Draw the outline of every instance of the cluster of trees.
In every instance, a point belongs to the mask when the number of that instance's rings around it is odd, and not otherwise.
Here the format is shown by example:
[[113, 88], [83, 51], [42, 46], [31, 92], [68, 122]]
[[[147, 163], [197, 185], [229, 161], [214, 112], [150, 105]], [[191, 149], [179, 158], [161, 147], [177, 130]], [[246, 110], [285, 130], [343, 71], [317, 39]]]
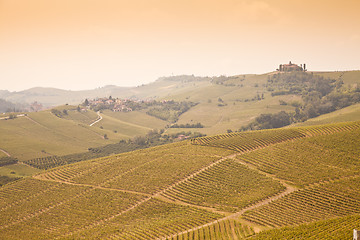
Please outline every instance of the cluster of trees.
[[0, 158], [0, 167], [8, 165], [15, 164], [18, 162], [18, 159], [11, 157], [4, 157]]
[[253, 130], [266, 129], [279, 128], [285, 126], [286, 126], [292, 123], [292, 115], [284, 111], [281, 111], [281, 112], [273, 114], [261, 114], [260, 116], [256, 117], [254, 121], [249, 124], [248, 125], [241, 128], [240, 131]]
[[28, 105], [24, 104], [17, 104], [7, 101], [3, 99], [0, 99], [0, 113], [13, 112], [25, 112], [28, 107]]
[[185, 113], [187, 111], [192, 107], [198, 104], [196, 103], [183, 101], [181, 102], [170, 101], [164, 102], [160, 102], [154, 101], [154, 107], [151, 107], [146, 113], [151, 116], [153, 116], [160, 119], [171, 122], [176, 122], [181, 114]]
[[[272, 75], [268, 79], [268, 85], [271, 85], [272, 91], [272, 96], [292, 94], [299, 95], [302, 97], [302, 103], [292, 104], [295, 108], [294, 112], [288, 113], [283, 111], [275, 114], [262, 114], [251, 123], [241, 128], [240, 130], [250, 130], [274, 128], [282, 127], [293, 123], [305, 121], [310, 118], [316, 117], [320, 115], [332, 112], [351, 105], [360, 102], [360, 88], [344, 88], [342, 79], [326, 79], [320, 76], [305, 72], [292, 72]], [[281, 101], [280, 105], [286, 105], [286, 101]]]
[[16, 177], [0, 176], [0, 187], [6, 184], [17, 180], [21, 178]]
[[212, 77], [211, 80], [212, 83], [225, 86], [236, 86], [241, 87], [244, 85], [240, 84], [235, 84], [235, 82], [238, 83], [239, 81], [241, 82], [245, 80], [245, 76], [231, 76], [227, 77], [227, 76], [222, 75], [218, 77]]
[[340, 88], [343, 84], [342, 80], [337, 80], [323, 77], [312, 73], [302, 72], [291, 72], [287, 73], [280, 73], [268, 76], [267, 84], [268, 90], [273, 91], [272, 96], [281, 95], [293, 94], [302, 95], [306, 95], [312, 92], [318, 92], [322, 97], [328, 94], [335, 88]]
[[169, 127], [171, 128], [204, 128], [204, 126], [200, 123], [192, 124], [186, 123], [188, 124], [174, 124]]
[[57, 109], [53, 109], [52, 108], [51, 113], [60, 118], [61, 118], [65, 115], [68, 115], [68, 113], [66, 109], [64, 109], [61, 111]]

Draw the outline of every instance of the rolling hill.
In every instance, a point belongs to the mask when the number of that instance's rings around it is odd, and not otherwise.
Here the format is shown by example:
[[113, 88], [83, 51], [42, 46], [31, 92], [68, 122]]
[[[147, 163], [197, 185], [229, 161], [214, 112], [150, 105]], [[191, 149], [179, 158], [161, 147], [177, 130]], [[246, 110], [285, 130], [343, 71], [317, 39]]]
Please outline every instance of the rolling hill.
[[[156, 144], [147, 144], [151, 146], [169, 142], [163, 139], [175, 138], [179, 135], [191, 136], [198, 133], [212, 135], [227, 132], [235, 132], [257, 122], [259, 116], [271, 117], [283, 110], [295, 123], [291, 126], [302, 126], [323, 124], [328, 123], [360, 120], [358, 101], [359, 96], [360, 70], [350, 72], [310, 72], [305, 75], [290, 75], [283, 79], [286, 75], [275, 72], [257, 75], [253, 74], [230, 76], [211, 77], [177, 76], [161, 78], [152, 83], [132, 88], [123, 88], [112, 86], [86, 91], [77, 91], [73, 92], [55, 89], [37, 88], [17, 93], [1, 91], [0, 96], [6, 96], [14, 101], [20, 100], [27, 101], [44, 101], [51, 105], [63, 101], [78, 103], [86, 97], [120, 96], [124, 98], [129, 97], [147, 99], [159, 99], [158, 103], [170, 101], [193, 103], [195, 104], [176, 118], [160, 119], [164, 110], [170, 112], [165, 105], [161, 108], [153, 107], [155, 114], [149, 115], [151, 107], [145, 109], [141, 108], [130, 112], [115, 112], [108, 110], [103, 110], [99, 115], [93, 110], [78, 111], [77, 106], [63, 105], [44, 111], [29, 113], [24, 116], [20, 114], [17, 118], [5, 120], [15, 114], [4, 114], [0, 119], [0, 149], [20, 160], [42, 169], [54, 166], [136, 149], [140, 147], [129, 146], [125, 144], [119, 145], [114, 144], [143, 136], [156, 129], [161, 130], [162, 134]], [[178, 126], [190, 126], [190, 128], [168, 128], [173, 124], [175, 119]], [[95, 149], [102, 154], [92, 154], [88, 149]], [[5, 175], [10, 177], [9, 170], [4, 169]], [[199, 123], [203, 128], [192, 128]], [[98, 150], [103, 146], [109, 150]], [[1, 156], [5, 157], [4, 152], [0, 151]], [[316, 108], [312, 107], [313, 103], [317, 103]], [[60, 112], [57, 117], [54, 111]], [[257, 129], [256, 125], [249, 128]], [[261, 126], [267, 126], [265, 121]], [[299, 88], [306, 90], [299, 92]], [[113, 150], [117, 147], [123, 149]], [[319, 94], [325, 94], [322, 98]], [[312, 115], [308, 120], [308, 115]]]
[[358, 193], [360, 184], [360, 157], [359, 147], [360, 121], [332, 124], [214, 135], [80, 162], [51, 169], [0, 187], [0, 198], [3, 203], [0, 209], [0, 236], [7, 239], [211, 239], [288, 239], [301, 236], [311, 239], [351, 239], [352, 229], [359, 227], [360, 201]]

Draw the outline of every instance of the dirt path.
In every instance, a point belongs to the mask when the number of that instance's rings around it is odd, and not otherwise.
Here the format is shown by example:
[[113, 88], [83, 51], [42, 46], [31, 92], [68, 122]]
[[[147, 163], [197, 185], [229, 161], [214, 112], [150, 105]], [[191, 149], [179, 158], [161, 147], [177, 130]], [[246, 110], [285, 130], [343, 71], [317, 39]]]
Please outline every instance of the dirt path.
[[57, 239], [62, 239], [73, 235], [80, 232], [97, 226], [105, 223], [115, 218], [124, 214], [142, 204], [150, 200], [151, 198], [152, 197], [148, 197], [144, 199], [131, 206], [125, 210], [122, 211], [105, 219], [98, 221], [86, 226], [76, 230], [77, 231], [67, 233], [58, 237], [54, 238]]
[[[266, 147], [268, 146], [263, 146], [242, 152], [238, 152], [222, 158], [206, 166], [184, 178], [174, 183], [162, 190], [154, 194], [141, 194], [147, 197], [132, 206], [125, 210], [117, 213], [105, 219], [100, 220], [89, 225], [68, 233], [64, 235], [60, 236], [60, 238], [69, 236], [105, 223], [125, 213], [154, 198], [161, 199], [162, 201], [166, 201], [166, 197], [162, 196], [163, 193], [176, 186], [192, 178], [214, 166], [228, 159], [234, 159], [236, 156], [262, 148]], [[199, 229], [204, 227], [209, 226], [218, 222], [233, 218], [236, 218], [241, 215], [245, 212], [259, 207], [268, 204], [273, 201], [285, 196], [297, 190], [297, 189], [274, 177], [275, 176], [268, 176], [282, 183], [286, 189], [282, 192], [278, 194], [263, 200], [257, 203], [242, 209], [241, 211], [232, 214], [230, 213], [221, 212], [223, 214], [230, 214], [215, 221], [199, 226], [187, 230], [179, 233], [174, 234], [170, 236], [159, 238], [160, 239], [164, 239], [168, 238]], [[81, 186], [84, 186], [96, 188], [104, 190], [109, 190], [127, 192], [135, 193], [140, 194], [140, 193], [125, 190], [117, 189], [112, 189], [100, 186], [73, 183], [69, 182], [63, 182], [63, 183]], [[204, 209], [214, 212], [221, 213], [215, 209], [207, 208], [200, 206], [187, 204], [179, 201], [174, 203], [181, 205], [187, 205]], [[41, 180], [54, 181], [46, 179], [37, 178]], [[172, 201], [168, 199], [167, 202]]]
[[169, 186], [165, 189], [155, 194], [154, 193], [154, 197], [160, 197], [160, 195], [164, 193], [170, 189], [176, 186], [177, 185], [189, 180], [190, 179], [201, 173], [218, 164], [228, 159], [233, 158], [242, 153], [237, 153], [235, 154], [234, 154], [224, 157], [217, 161], [211, 164], [204, 167], [188, 176]]
[[9, 157], [11, 157], [11, 155], [6, 151], [2, 149], [0, 149], [1, 153], [2, 152]]
[[269, 198], [263, 200], [257, 203], [242, 209], [241, 211], [229, 215], [220, 219], [215, 220], [215, 221], [204, 224], [175, 234], [160, 238], [158, 238], [158, 240], [173, 239], [171, 238], [176, 237], [182, 234], [186, 234], [186, 233], [194, 231], [210, 226], [219, 222], [224, 221], [230, 219], [236, 219], [247, 211], [255, 209], [268, 204], [293, 192], [297, 190], [297, 188], [295, 188], [286, 184], [283, 185], [287, 188], [286, 189], [285, 191], [278, 194]]
[[97, 112], [98, 118], [98, 119], [89, 125], [90, 127], [99, 122], [104, 118], [101, 116], [99, 111]]

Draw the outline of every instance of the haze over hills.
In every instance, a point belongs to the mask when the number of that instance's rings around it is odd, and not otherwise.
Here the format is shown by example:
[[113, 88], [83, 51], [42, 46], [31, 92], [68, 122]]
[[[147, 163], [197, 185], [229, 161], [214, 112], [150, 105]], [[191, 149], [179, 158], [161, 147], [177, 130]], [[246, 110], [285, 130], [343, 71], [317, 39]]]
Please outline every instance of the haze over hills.
[[[1, 92], [14, 99], [42, 99], [51, 102], [85, 98], [73, 105], [67, 104], [36, 112], [3, 114], [0, 120], [0, 197], [5, 204], [0, 210], [1, 219], [0, 236], [10, 239], [58, 238], [63, 239], [191, 239], [275, 239], [280, 236], [287, 240], [293, 236], [308, 236], [311, 230], [315, 239], [331, 239], [323, 229], [330, 229], [335, 240], [349, 238], [353, 228], [360, 227], [360, 200], [356, 194], [360, 189], [359, 155], [360, 103], [360, 71], [344, 72], [310, 72], [298, 71], [213, 77], [177, 76], [161, 78], [150, 84], [132, 88], [123, 88], [112, 86], [86, 91], [68, 91], [56, 89], [34, 88], [18, 93]], [[340, 231], [338, 225], [344, 226]]]
[[[26, 116], [0, 122], [3, 137], [0, 141], [2, 149], [7, 151], [10, 155], [23, 160], [27, 160], [40, 157], [60, 156], [85, 152], [90, 148], [99, 147], [142, 136], [155, 129], [162, 131], [161, 137], [170, 136], [175, 139], [179, 135], [189, 136], [197, 133], [210, 135], [242, 130], [280, 127], [292, 124], [317, 124], [351, 120], [358, 120], [358, 109], [354, 107], [343, 108], [360, 102], [358, 89], [360, 82], [360, 71], [332, 72], [283, 73], [275, 72], [258, 75], [254, 74], [212, 77], [198, 77], [191, 75], [185, 75], [161, 78], [150, 84], [129, 88], [109, 86], [93, 90], [81, 91], [68, 91], [56, 89], [35, 88], [20, 92], [11, 93], [4, 91], [0, 92], [7, 99], [44, 102], [50, 105], [57, 103], [69, 103], [68, 107], [64, 105], [49, 110], [31, 113]], [[99, 97], [103, 102], [99, 105], [87, 106], [83, 105], [85, 99], [93, 99]], [[125, 103], [120, 99], [145, 99], [139, 103], [135, 100]], [[110, 97], [114, 99], [119, 98], [119, 104], [110, 99], [110, 105], [104, 101]], [[96, 122], [99, 116], [96, 112], [100, 110], [101, 121]], [[20, 127], [26, 125], [26, 131]]]
[[[74, 91], [52, 88], [37, 87], [17, 92], [10, 92], [6, 90], [0, 90], [0, 98], [15, 103], [27, 103], [38, 102], [47, 107], [62, 105], [67, 103], [74, 105], [79, 104], [86, 99], [98, 98], [111, 96], [120, 98], [155, 99], [169, 99], [184, 100], [190, 98], [200, 101], [205, 99], [200, 96], [196, 98], [197, 92], [202, 90], [205, 91], [209, 87], [215, 85], [213, 80], [219, 77], [196, 77], [192, 75], [182, 75], [184, 76], [166, 77], [162, 77], [151, 83], [135, 87], [125, 87], [110, 85], [91, 90]], [[359, 84], [360, 71], [343, 71], [341, 72], [312, 72], [315, 74], [330, 78], [337, 79], [341, 78], [345, 84]], [[259, 74], [261, 75], [251, 74], [229, 76], [229, 79], [236, 79], [240, 76], [244, 76], [247, 80], [242, 85], [247, 85], [263, 83], [267, 76], [274, 74], [272, 73]], [[221, 97], [221, 92], [213, 97]], [[241, 91], [239, 94], [243, 94]]]
[[60, 1], [38, 0], [0, 0], [0, 240], [72, 240], [76, 239], [137, 240], [291, 240], [341, 240], [360, 236], [360, 209], [360, 71], [359, 67], [360, 43], [360, 0], [285, 1], [281, 0], [130, 0], [70, 0]]

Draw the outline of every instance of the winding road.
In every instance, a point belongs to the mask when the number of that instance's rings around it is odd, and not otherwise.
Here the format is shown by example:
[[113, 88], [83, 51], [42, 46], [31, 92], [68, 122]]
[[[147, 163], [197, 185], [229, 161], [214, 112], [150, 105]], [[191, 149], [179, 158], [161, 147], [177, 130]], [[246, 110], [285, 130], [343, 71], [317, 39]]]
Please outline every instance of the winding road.
[[12, 157], [11, 156], [9, 153], [2, 149], [0, 149], [0, 151], [7, 155], [8, 157]]
[[90, 127], [99, 122], [103, 119], [101, 115], [100, 116], [100, 111], [97, 112], [98, 118], [98, 119], [89, 125]]

